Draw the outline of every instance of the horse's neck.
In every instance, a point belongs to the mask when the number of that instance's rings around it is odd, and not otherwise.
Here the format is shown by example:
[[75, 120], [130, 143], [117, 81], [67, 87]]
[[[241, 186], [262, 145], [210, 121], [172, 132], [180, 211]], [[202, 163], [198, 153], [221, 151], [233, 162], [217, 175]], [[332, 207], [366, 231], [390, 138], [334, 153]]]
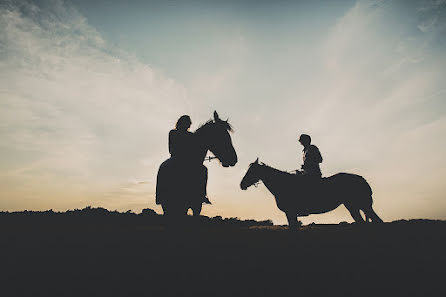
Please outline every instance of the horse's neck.
[[208, 142], [209, 128], [207, 127], [200, 127], [199, 129], [194, 132], [196, 138], [197, 144], [197, 158], [200, 158], [200, 160], [204, 160], [209, 149], [209, 140]]
[[281, 188], [279, 184], [279, 180], [281, 177], [280, 173], [278, 172], [274, 169], [269, 167], [263, 166], [262, 171], [260, 178], [271, 193], [275, 196], [277, 195]]

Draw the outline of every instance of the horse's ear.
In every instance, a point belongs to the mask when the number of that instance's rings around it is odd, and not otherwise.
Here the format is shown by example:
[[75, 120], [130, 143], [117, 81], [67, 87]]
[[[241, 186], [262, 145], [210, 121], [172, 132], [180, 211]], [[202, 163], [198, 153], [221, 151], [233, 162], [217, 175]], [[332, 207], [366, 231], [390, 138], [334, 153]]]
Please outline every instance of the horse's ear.
[[259, 158], [257, 158], [254, 163], [259, 164]]
[[214, 119], [215, 121], [219, 121], [220, 119], [218, 114], [215, 110], [214, 113]]

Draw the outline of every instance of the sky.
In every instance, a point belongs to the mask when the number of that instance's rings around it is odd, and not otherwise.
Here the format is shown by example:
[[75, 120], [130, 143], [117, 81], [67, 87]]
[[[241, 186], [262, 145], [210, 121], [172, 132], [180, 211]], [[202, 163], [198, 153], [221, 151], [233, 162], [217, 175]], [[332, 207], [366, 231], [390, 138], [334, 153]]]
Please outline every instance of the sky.
[[[203, 215], [263, 220], [271, 219], [277, 224], [286, 224], [286, 217], [276, 206], [273, 196], [262, 186], [241, 191], [239, 184], [248, 167], [257, 157], [268, 165], [284, 170], [295, 170], [302, 164], [302, 148], [298, 142], [300, 133], [309, 133], [323, 155], [322, 171], [324, 176], [346, 171], [364, 176], [373, 188], [374, 209], [385, 221], [419, 218], [446, 219], [446, 138], [446, 0], [420, 1], [65, 1], [58, 0], [17, 1], [0, 0], [0, 210], [7, 211], [51, 209], [61, 211], [89, 206], [137, 212], [149, 207], [162, 214], [161, 207], [155, 205], [155, 184], [158, 167], [168, 157], [167, 134], [181, 114], [191, 115], [193, 129], [210, 119], [214, 110], [235, 127], [232, 139], [240, 161], [234, 168], [224, 168], [217, 162], [205, 163], [209, 170], [208, 195], [213, 204], [203, 206]], [[347, 210], [342, 206], [332, 212], [300, 218], [303, 223], [334, 223], [352, 220]]]

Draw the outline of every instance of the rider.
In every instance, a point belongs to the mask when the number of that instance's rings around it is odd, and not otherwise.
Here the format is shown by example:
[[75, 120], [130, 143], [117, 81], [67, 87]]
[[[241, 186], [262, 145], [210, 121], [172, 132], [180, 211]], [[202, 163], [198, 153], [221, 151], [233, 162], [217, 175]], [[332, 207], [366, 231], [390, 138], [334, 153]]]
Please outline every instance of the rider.
[[[195, 168], [191, 161], [192, 160], [191, 155], [193, 152], [193, 134], [189, 130], [192, 123], [190, 117], [187, 115], [183, 115], [177, 121], [175, 129], [172, 129], [169, 133], [169, 150], [172, 159], [191, 170], [194, 170]], [[206, 190], [208, 173], [207, 172], [207, 168], [201, 164], [200, 168], [196, 168], [199, 176], [198, 184], [199, 183], [203, 198], [203, 202], [207, 204], [211, 204], [207, 197]]]
[[169, 133], [169, 152], [171, 155], [171, 157], [177, 161], [183, 162], [187, 162], [189, 159], [189, 155], [191, 148], [192, 134], [189, 130], [192, 122], [188, 115], [183, 115], [177, 121], [175, 129], [172, 129]]
[[321, 154], [317, 146], [311, 144], [311, 137], [306, 134], [301, 134], [299, 140], [299, 142], [304, 146], [303, 153], [303, 165], [301, 166], [302, 170], [302, 174], [306, 176], [316, 177], [319, 179], [322, 175], [319, 164], [323, 161]]

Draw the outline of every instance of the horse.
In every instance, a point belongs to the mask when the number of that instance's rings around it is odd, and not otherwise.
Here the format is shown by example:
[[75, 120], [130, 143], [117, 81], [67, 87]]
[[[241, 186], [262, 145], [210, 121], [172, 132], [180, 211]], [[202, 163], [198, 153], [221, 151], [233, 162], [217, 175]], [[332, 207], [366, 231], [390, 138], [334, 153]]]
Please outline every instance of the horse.
[[[296, 229], [298, 225], [296, 220], [300, 216], [306, 216], [310, 214], [316, 214], [325, 213], [335, 209], [342, 204], [347, 208], [356, 223], [362, 223], [370, 221], [376, 223], [381, 223], [383, 222], [375, 212], [372, 207], [372, 189], [365, 179], [361, 176], [348, 173], [339, 173], [329, 177], [320, 179], [317, 177], [307, 176], [303, 175], [299, 172], [292, 174], [273, 168], [263, 163], [259, 163], [258, 157], [255, 162], [251, 163], [247, 171], [240, 184], [241, 189], [245, 190], [252, 185], [262, 181], [275, 198], [276, 202], [278, 208], [285, 213], [288, 221], [289, 229]], [[365, 222], [361, 215], [360, 210], [364, 211], [365, 217]]]
[[[187, 210], [192, 209], [193, 216], [199, 216], [202, 210], [203, 196], [202, 189], [206, 187], [207, 179], [207, 170], [203, 163], [209, 150], [220, 162], [223, 167], [232, 167], [237, 163], [238, 159], [229, 132], [232, 132], [232, 126], [226, 121], [221, 119], [216, 111], [214, 111], [214, 118], [199, 127], [193, 134], [193, 143], [188, 162], [183, 164], [178, 164], [171, 157], [160, 165], [157, 176], [156, 195], [156, 204], [161, 204], [164, 214], [178, 217], [187, 215]], [[200, 175], [203, 169], [205, 171], [205, 175]]]

